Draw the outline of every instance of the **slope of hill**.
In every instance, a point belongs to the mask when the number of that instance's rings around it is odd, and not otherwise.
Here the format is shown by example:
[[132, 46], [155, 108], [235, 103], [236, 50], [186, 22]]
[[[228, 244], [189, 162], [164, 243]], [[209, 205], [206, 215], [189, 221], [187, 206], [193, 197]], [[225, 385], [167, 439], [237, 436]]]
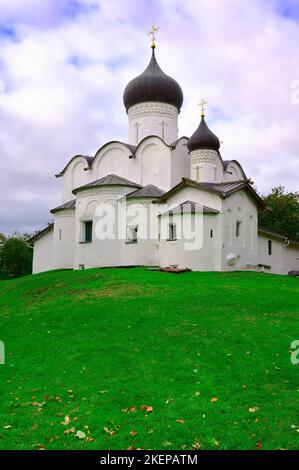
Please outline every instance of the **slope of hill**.
[[0, 449], [126, 449], [130, 447], [148, 449], [292, 449], [299, 448], [299, 366], [292, 365], [290, 359], [290, 343], [299, 337], [299, 279], [251, 273], [191, 273], [176, 275], [139, 269], [103, 269], [83, 271], [56, 271], [0, 283], [0, 338], [6, 345], [6, 365], [1, 365]]

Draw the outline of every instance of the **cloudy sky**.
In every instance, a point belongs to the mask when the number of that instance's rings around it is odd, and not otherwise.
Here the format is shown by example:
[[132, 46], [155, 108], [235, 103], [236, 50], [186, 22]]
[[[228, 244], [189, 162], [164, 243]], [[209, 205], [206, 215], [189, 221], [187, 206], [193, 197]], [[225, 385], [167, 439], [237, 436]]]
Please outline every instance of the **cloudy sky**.
[[184, 92], [184, 105], [179, 120], [180, 134], [190, 136], [198, 125], [199, 117], [198, 102], [201, 97], [208, 99], [207, 122], [223, 142], [221, 151], [224, 159], [238, 158], [262, 194], [280, 183], [290, 190], [299, 190], [299, 0], [174, 0], [0, 0], [0, 232], [10, 233], [16, 229], [22, 231], [42, 228], [51, 218], [48, 211], [59, 203], [60, 181], [53, 177], [74, 154], [94, 155], [97, 149], [109, 140], [127, 140], [127, 119], [122, 100], [123, 89], [129, 80], [143, 71], [150, 58], [150, 38], [146, 35], [153, 21], [160, 26], [156, 50], [158, 61], [165, 72], [177, 79]]

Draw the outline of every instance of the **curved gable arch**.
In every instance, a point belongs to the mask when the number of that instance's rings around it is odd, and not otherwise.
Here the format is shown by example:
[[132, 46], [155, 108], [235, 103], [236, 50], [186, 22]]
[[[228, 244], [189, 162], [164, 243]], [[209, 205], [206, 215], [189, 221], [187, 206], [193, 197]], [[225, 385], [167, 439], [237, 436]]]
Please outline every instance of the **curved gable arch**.
[[165, 144], [162, 139], [156, 136], [149, 136], [142, 140], [139, 144], [136, 151], [136, 158], [140, 163], [140, 173], [141, 183], [144, 187], [148, 184], [152, 184], [164, 190], [168, 190], [171, 186], [170, 177], [171, 146]]
[[129, 174], [130, 157], [132, 157], [132, 153], [133, 148], [131, 149], [124, 144], [120, 142], [109, 142], [99, 149], [95, 155], [92, 165], [93, 177], [94, 179], [98, 179], [111, 173], [116, 174], [125, 178], [128, 178]]
[[86, 169], [88, 165], [85, 157], [79, 155], [72, 158], [65, 168], [61, 174], [56, 176], [63, 176], [63, 203], [73, 199], [72, 191], [76, 188], [87, 183], [87, 179], [88, 177]]
[[234, 160], [233, 160], [228, 163], [228, 164], [226, 168], [226, 176], [228, 180], [234, 181], [243, 180], [247, 180], [246, 174], [245, 173], [242, 167], [238, 161]]

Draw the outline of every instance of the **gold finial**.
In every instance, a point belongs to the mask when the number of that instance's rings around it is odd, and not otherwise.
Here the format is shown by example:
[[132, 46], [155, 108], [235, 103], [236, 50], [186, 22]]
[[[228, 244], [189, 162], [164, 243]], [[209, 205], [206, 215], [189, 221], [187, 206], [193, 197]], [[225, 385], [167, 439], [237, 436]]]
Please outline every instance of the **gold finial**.
[[199, 105], [201, 109], [201, 117], [204, 117], [205, 115], [206, 106], [208, 103], [203, 97], [202, 99], [199, 103]]
[[151, 46], [154, 50], [155, 46], [155, 33], [159, 31], [159, 27], [157, 26], [153, 23], [152, 25], [152, 29], [150, 30], [148, 34], [150, 35], [148, 36], [152, 36], [152, 44]]

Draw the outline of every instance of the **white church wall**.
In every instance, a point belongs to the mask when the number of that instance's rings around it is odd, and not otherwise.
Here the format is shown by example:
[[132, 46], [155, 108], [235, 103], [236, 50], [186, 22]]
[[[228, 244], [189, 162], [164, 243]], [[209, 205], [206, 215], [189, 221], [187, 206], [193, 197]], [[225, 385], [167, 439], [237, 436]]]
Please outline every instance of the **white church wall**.
[[204, 182], [219, 183], [223, 181], [223, 165], [221, 161], [220, 157], [217, 151], [209, 149], [198, 149], [200, 150], [195, 150], [190, 153], [191, 177], [192, 180], [200, 182]]
[[169, 104], [157, 102], [147, 102], [134, 105], [128, 110], [129, 128], [129, 144], [136, 145], [148, 136], [155, 135], [159, 137], [168, 144], [170, 144], [177, 140], [178, 136], [178, 112], [176, 108]]
[[86, 159], [83, 157], [79, 156], [75, 158], [70, 163], [66, 169], [62, 177], [63, 181], [62, 185], [61, 204], [68, 202], [73, 199], [74, 199], [74, 195], [72, 194], [72, 190], [78, 187], [88, 183], [90, 181], [89, 176], [89, 171], [84, 171], [88, 166]]
[[[273, 273], [280, 274], [284, 274], [285, 268], [284, 264], [285, 258], [285, 253], [284, 240], [270, 235], [266, 235], [259, 233], [258, 236], [258, 264], [262, 265], [264, 266], [260, 266], [260, 270]], [[272, 254], [269, 254], [268, 247], [268, 241], [271, 241], [272, 247]]]
[[[223, 200], [223, 231], [222, 270], [255, 269], [257, 262], [257, 211], [256, 204], [246, 191], [238, 191], [238, 192]], [[239, 228], [236, 227], [238, 222]], [[237, 237], [237, 230], [239, 233]]]
[[[184, 237], [176, 241], [169, 241], [161, 239], [159, 251], [159, 258], [161, 266], [177, 265], [181, 267], [192, 269], [196, 271], [205, 270], [220, 270], [221, 266], [221, 238], [222, 232], [221, 221], [222, 201], [220, 197], [216, 194], [196, 188], [189, 187], [185, 187], [168, 198], [167, 202], [167, 206], [159, 205], [159, 212], [162, 213], [169, 209], [173, 208], [186, 201], [191, 201], [217, 210], [221, 213], [217, 215], [204, 214], [203, 219], [203, 246], [199, 249], [185, 250], [185, 243], [186, 241]], [[167, 216], [161, 216], [161, 233], [166, 230], [165, 225], [169, 225], [169, 220]], [[173, 222], [179, 225], [180, 215], [174, 215], [175, 220]], [[213, 238], [210, 237], [211, 230], [213, 230]]]
[[136, 160], [140, 162], [141, 176], [140, 180], [142, 185], [152, 184], [165, 191], [169, 190], [171, 186], [171, 150], [160, 138], [154, 137], [149, 137], [139, 144], [136, 154]]
[[34, 244], [32, 273], [34, 274], [51, 270], [53, 269], [53, 238], [54, 230], [47, 233], [40, 238], [36, 240]]
[[[174, 214], [171, 220], [167, 215], [161, 215], [161, 238], [159, 252], [159, 263], [161, 267], [177, 266], [184, 269], [187, 268], [196, 271], [219, 271], [221, 268], [220, 258], [221, 259], [220, 233], [219, 226], [219, 215], [210, 214], [196, 215], [184, 214], [183, 216], [179, 214]], [[198, 241], [200, 246], [190, 244], [190, 240], [184, 235], [184, 231], [178, 227], [183, 227], [188, 216], [190, 224], [190, 217], [199, 217], [202, 233], [197, 232]], [[176, 225], [177, 235], [177, 240], [170, 240], [166, 238], [170, 221]]]
[[221, 211], [222, 209], [222, 199], [216, 194], [202, 189], [186, 186], [173, 194], [169, 197], [167, 201], [167, 205], [172, 208], [186, 201], [191, 201], [196, 203], [201, 204], [216, 210]]
[[158, 204], [152, 204], [148, 198], [141, 198], [137, 200], [127, 200], [127, 226], [138, 226], [138, 232], [137, 243], [128, 243], [128, 241], [124, 241], [122, 245], [122, 265], [157, 265], [159, 260], [158, 221], [157, 217], [158, 211]]
[[123, 144], [116, 142], [112, 142], [99, 150], [94, 159], [90, 173], [90, 178], [92, 182], [109, 174], [115, 174], [140, 184], [140, 163], [134, 158], [128, 158], [132, 155], [132, 151]]
[[179, 140], [176, 146], [171, 153], [171, 187], [173, 187], [179, 183], [183, 177], [190, 178], [190, 157], [188, 151], [187, 145], [188, 139], [185, 137]]
[[290, 243], [286, 248], [285, 251], [285, 262], [284, 271], [286, 275], [290, 271], [295, 271], [293, 270], [299, 271], [299, 243], [295, 243], [291, 242]]
[[54, 217], [54, 226], [53, 249], [53, 269], [72, 269], [74, 264], [75, 244], [75, 210], [63, 210], [56, 213]]
[[[299, 270], [299, 244], [293, 243], [288, 244], [283, 238], [279, 238], [273, 235], [259, 232], [258, 239], [258, 263], [261, 265], [260, 270], [276, 274], [288, 274], [289, 271], [294, 270]], [[271, 242], [271, 250], [269, 253], [269, 242]]]
[[223, 180], [224, 182], [237, 181], [241, 180], [240, 181], [244, 180], [244, 176], [242, 171], [240, 167], [236, 162], [232, 161], [233, 162], [229, 163], [223, 176]]
[[[108, 186], [101, 186], [103, 187], [94, 188], [81, 192], [77, 194], [76, 226], [75, 243], [75, 253], [74, 268], [79, 270], [82, 265], [86, 268], [98, 267], [115, 266], [121, 265], [121, 253], [123, 240], [117, 238], [113, 239], [99, 239], [96, 232], [97, 223], [98, 219], [95, 213], [97, 207], [103, 203], [115, 211], [117, 221], [117, 215], [120, 204], [119, 198], [121, 198], [126, 194], [132, 192], [132, 187]], [[93, 227], [92, 242], [84, 242], [83, 235], [83, 224], [87, 221], [93, 221]]]

